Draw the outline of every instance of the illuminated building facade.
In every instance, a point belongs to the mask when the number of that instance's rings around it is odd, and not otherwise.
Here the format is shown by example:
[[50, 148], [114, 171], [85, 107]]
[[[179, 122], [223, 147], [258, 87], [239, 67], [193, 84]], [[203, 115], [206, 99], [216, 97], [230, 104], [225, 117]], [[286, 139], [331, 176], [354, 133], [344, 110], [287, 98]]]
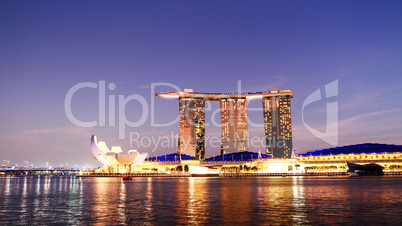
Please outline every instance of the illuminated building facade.
[[382, 166], [385, 173], [402, 172], [402, 145], [396, 145], [372, 143], [365, 143], [363, 144], [358, 144], [312, 151], [301, 154], [298, 158], [298, 163], [303, 164], [306, 172], [332, 172], [346, 171], [348, 167], [347, 162], [361, 165], [374, 163]]
[[203, 159], [205, 155], [204, 138], [205, 130], [205, 98], [179, 97], [179, 131], [178, 152], [189, 155], [194, 156], [198, 159]]
[[340, 147], [336, 147], [308, 152], [291, 159], [284, 159], [272, 158], [270, 154], [252, 152], [246, 151], [214, 156], [201, 160], [193, 156], [176, 153], [151, 157], [147, 157], [147, 153], [140, 153], [135, 150], [131, 150], [126, 153], [122, 152], [120, 147], [115, 146], [110, 150], [103, 141], [98, 141], [95, 135], [91, 137], [91, 147], [94, 157], [105, 165], [98, 169], [94, 172], [103, 174], [128, 173], [156, 173], [167, 174], [184, 171], [193, 174], [202, 169], [211, 171], [222, 174], [228, 173], [241, 175], [243, 173], [255, 173], [263, 176], [268, 173], [278, 177], [278, 173], [284, 173], [287, 175], [312, 175], [326, 173], [344, 173], [348, 172], [348, 163], [363, 165], [368, 164], [375, 164], [380, 165], [386, 175], [402, 175], [402, 145], [396, 145], [372, 143], [358, 144]]
[[[292, 134], [291, 117], [291, 113], [290, 100], [291, 96], [287, 95], [277, 96], [263, 97], [264, 122], [265, 126], [266, 144], [266, 151], [271, 154], [276, 158], [291, 158], [293, 145], [292, 144]], [[271, 94], [279, 91], [276, 89], [271, 89]]]
[[97, 160], [104, 164], [105, 168], [107, 168], [109, 173], [124, 173], [128, 171], [131, 171], [131, 167], [138, 165], [143, 164], [144, 160], [148, 157], [148, 153], [140, 153], [136, 150], [130, 150], [126, 153], [123, 152], [120, 146], [113, 146], [110, 150], [104, 141], [98, 141], [96, 136], [92, 134], [91, 141], [91, 146], [92, 152], [96, 160]]
[[[222, 126], [221, 149], [221, 154], [248, 151], [247, 101], [258, 100], [263, 100], [265, 127], [265, 134], [267, 138], [267, 153], [272, 154], [278, 158], [291, 158], [292, 146], [290, 100], [293, 96], [293, 90], [280, 90], [274, 88], [267, 92], [243, 93], [237, 93], [233, 94], [227, 93], [205, 93], [195, 92], [191, 89], [184, 89], [184, 92], [171, 92], [155, 94], [159, 98], [179, 100], [179, 121], [180, 119], [178, 148], [177, 152], [194, 156], [198, 159], [204, 159], [205, 155], [205, 101], [220, 101], [221, 119]], [[270, 145], [275, 142], [276, 146]]]
[[247, 138], [248, 134], [247, 121], [247, 100], [244, 98], [223, 98], [220, 100], [221, 120], [222, 129], [221, 146], [221, 154], [245, 151], [247, 150]]

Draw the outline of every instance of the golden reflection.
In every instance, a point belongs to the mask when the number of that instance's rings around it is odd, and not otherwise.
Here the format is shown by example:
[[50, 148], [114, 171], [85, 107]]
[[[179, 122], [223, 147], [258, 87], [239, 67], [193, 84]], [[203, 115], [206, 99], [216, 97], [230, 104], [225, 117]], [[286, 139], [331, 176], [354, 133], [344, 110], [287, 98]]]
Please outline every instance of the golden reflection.
[[195, 178], [190, 177], [189, 180], [189, 184], [188, 189], [189, 193], [188, 204], [188, 215], [190, 218], [189, 223], [196, 223], [195, 220], [195, 216], [196, 214], [194, 206], [195, 199], [195, 195], [196, 191], [194, 187], [194, 180]]
[[126, 209], [126, 185], [123, 180], [122, 182], [121, 180], [120, 189], [120, 199], [118, 209], [119, 222], [121, 223], [125, 223], [127, 222]]
[[[292, 191], [290, 186], [283, 186], [289, 182], [289, 178], [260, 178], [261, 182], [264, 182], [265, 186], [259, 186], [257, 194], [259, 198], [258, 199], [262, 202], [255, 205], [260, 206], [264, 206], [262, 216], [270, 222], [281, 222], [281, 224], [287, 225], [291, 224], [289, 217], [283, 217], [284, 215], [288, 216], [292, 214], [292, 207], [288, 204], [291, 203], [291, 197]], [[254, 200], [258, 197], [253, 197]]]
[[113, 197], [119, 197], [119, 190], [114, 187], [114, 183], [111, 183], [111, 181], [118, 178], [94, 178], [94, 200], [93, 209], [92, 213], [94, 213], [94, 219], [98, 219], [105, 222], [105, 220], [111, 216], [115, 216], [117, 213], [118, 203], [113, 201]]
[[207, 210], [208, 202], [206, 195], [208, 191], [206, 184], [208, 179], [204, 178], [198, 178], [188, 177], [188, 210], [187, 215], [189, 218], [189, 224], [205, 224], [207, 219], [206, 218], [208, 214]]
[[[188, 182], [187, 178], [177, 178], [175, 184], [176, 186], [174, 191], [175, 197], [173, 200], [176, 211], [175, 212], [175, 218], [180, 220], [181, 219], [186, 215], [186, 211], [188, 210], [187, 205], [188, 207], [189, 198], [188, 200], [189, 194], [189, 189], [187, 188]], [[178, 223], [182, 224], [184, 223], [182, 222], [178, 222]], [[185, 223], [187, 223], [187, 221], [184, 222]]]
[[153, 178], [149, 177], [148, 179], [147, 177], [146, 192], [146, 197], [144, 205], [146, 213], [145, 218], [148, 222], [152, 220], [153, 218], [153, 209], [152, 205], [153, 197], [153, 187], [152, 189]]
[[306, 208], [305, 203], [305, 194], [303, 182], [305, 180], [301, 177], [293, 177], [292, 180], [293, 184], [292, 188], [293, 194], [293, 200], [292, 204], [293, 208], [292, 217], [293, 221], [298, 225], [307, 223], [306, 221], [307, 217], [305, 209]]
[[211, 201], [209, 196], [210, 196], [212, 191], [209, 188], [211, 180], [207, 178], [196, 178], [191, 177], [187, 178], [178, 178], [176, 182], [176, 187], [174, 192], [175, 196], [174, 201], [175, 213], [175, 217], [178, 221], [177, 224], [206, 224], [211, 211], [209, 206]]

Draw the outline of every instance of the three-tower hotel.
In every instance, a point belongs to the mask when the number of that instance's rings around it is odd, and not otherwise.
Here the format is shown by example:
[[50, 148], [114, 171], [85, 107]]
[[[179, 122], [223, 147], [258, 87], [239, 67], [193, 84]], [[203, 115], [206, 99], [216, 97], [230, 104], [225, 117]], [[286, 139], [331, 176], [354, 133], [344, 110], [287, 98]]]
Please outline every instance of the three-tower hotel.
[[228, 153], [247, 151], [248, 137], [247, 114], [247, 101], [262, 100], [265, 130], [266, 146], [266, 153], [270, 154], [277, 158], [290, 158], [292, 153], [292, 138], [291, 111], [290, 100], [293, 96], [293, 90], [279, 90], [276, 88], [271, 88], [269, 92], [245, 93], [237, 93], [233, 94], [225, 93], [205, 93], [195, 92], [191, 89], [184, 89], [184, 92], [173, 92], [156, 94], [157, 97], [179, 100], [179, 135], [177, 152], [194, 156], [198, 159], [204, 159], [205, 155], [205, 101], [220, 101], [221, 123], [222, 127], [221, 142], [221, 155]]

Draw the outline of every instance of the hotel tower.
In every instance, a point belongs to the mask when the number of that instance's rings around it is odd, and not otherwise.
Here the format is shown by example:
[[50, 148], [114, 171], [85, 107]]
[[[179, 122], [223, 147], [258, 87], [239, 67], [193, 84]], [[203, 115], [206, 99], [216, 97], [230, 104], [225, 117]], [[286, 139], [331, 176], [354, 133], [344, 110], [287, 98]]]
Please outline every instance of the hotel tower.
[[[276, 158], [291, 158], [292, 152], [292, 136], [291, 115], [290, 100], [291, 96], [287, 95], [282, 95], [278, 96], [269, 96], [263, 97], [264, 125], [265, 123], [266, 149], [267, 153], [272, 154]], [[279, 92], [276, 88], [271, 89], [271, 93]]]
[[221, 146], [221, 155], [226, 153], [230, 153], [243, 151], [247, 151], [247, 139], [248, 135], [247, 124], [247, 100], [244, 98], [223, 98], [220, 100], [221, 122], [222, 127]]
[[181, 153], [186, 154], [194, 156], [198, 159], [204, 159], [205, 155], [204, 139], [205, 129], [205, 98], [199, 97], [179, 97], [179, 129], [178, 152]]

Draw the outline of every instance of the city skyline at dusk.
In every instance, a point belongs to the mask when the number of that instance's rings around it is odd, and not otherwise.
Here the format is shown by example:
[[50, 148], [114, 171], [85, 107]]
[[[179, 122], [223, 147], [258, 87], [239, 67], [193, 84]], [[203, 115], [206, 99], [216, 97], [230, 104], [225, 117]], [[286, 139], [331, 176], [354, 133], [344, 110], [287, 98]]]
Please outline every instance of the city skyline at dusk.
[[[178, 102], [156, 98], [154, 94], [189, 89], [204, 93], [266, 92], [275, 86], [280, 90], [293, 90], [294, 95], [291, 102], [293, 148], [297, 148], [300, 153], [331, 147], [362, 143], [402, 144], [402, 100], [402, 69], [401, 65], [402, 55], [402, 3], [398, 1], [354, 1], [350, 2], [328, 1], [251, 1], [158, 1], [80, 2], [76, 1], [62, 2], [38, 1], [34, 2], [4, 1], [0, 10], [1, 23], [0, 50], [1, 103], [0, 112], [0, 156], [11, 164], [24, 165], [24, 160], [34, 165], [61, 164], [100, 166], [91, 153], [89, 140], [93, 134], [110, 145], [121, 146], [123, 150], [135, 149], [150, 156], [176, 153], [177, 143], [164, 147], [136, 147], [135, 142], [130, 146], [130, 133], [156, 138], [178, 134]], [[261, 101], [247, 101], [248, 139], [254, 137], [265, 138], [264, 113]], [[337, 141], [332, 144], [316, 137], [305, 125], [324, 133], [326, 129], [328, 103], [337, 103]], [[206, 136], [221, 136], [221, 128], [213, 124], [220, 121], [219, 102], [206, 101], [205, 122], [211, 125], [204, 128]], [[66, 110], [66, 98], [73, 87], [85, 83], [86, 87], [77, 90], [71, 98], [71, 111], [77, 119], [87, 122], [96, 121], [96, 126], [87, 127], [77, 126], [69, 119]], [[205, 157], [220, 155], [220, 148], [205, 144]], [[122, 115], [130, 122], [144, 121], [138, 126], [124, 126], [124, 134], [120, 134]], [[320, 100], [305, 104], [318, 89]], [[327, 93], [327, 84], [336, 84], [336, 92]], [[257, 152], [266, 148], [250, 146], [249, 151]], [[102, 97], [105, 104], [103, 113], [99, 111]], [[124, 99], [130, 96], [137, 99]]]

